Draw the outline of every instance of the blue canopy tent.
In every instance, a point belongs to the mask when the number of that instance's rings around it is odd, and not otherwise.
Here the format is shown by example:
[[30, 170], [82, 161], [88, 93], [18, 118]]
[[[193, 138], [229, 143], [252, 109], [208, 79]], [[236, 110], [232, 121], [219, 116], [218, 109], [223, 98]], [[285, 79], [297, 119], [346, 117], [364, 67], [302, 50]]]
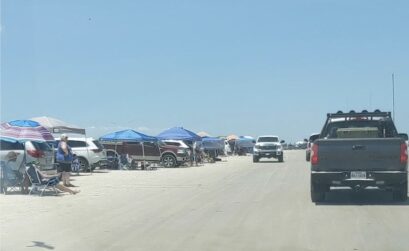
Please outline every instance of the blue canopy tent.
[[157, 136], [158, 139], [167, 140], [179, 140], [190, 141], [192, 142], [191, 147], [192, 145], [192, 155], [193, 159], [197, 164], [196, 159], [196, 142], [200, 142], [203, 140], [200, 136], [193, 132], [183, 128], [184, 127], [174, 127], [164, 131], [158, 135]]
[[[146, 135], [135, 131], [130, 129], [127, 130], [119, 131], [108, 134], [103, 136], [99, 138], [100, 141], [113, 142], [140, 142], [142, 145], [142, 150], [144, 165], [145, 168], [146, 166], [145, 159], [144, 142], [156, 142], [159, 140], [155, 137]], [[116, 149], [116, 144], [115, 147]]]
[[130, 129], [127, 130], [119, 131], [108, 134], [105, 135], [100, 137], [99, 140], [104, 141], [118, 141], [147, 142], [156, 142], [158, 139], [155, 137], [146, 135], [135, 131]]
[[254, 145], [255, 145], [255, 139], [253, 138], [245, 137], [241, 137], [235, 141], [236, 148], [240, 151], [240, 149], [245, 151], [247, 153], [252, 153]]
[[202, 140], [202, 145], [203, 149], [219, 149], [223, 150], [224, 148], [224, 140], [219, 138], [213, 137], [203, 137]]
[[193, 132], [183, 128], [184, 127], [174, 127], [169, 129], [168, 129], [157, 135], [157, 138], [162, 139], [182, 140], [195, 141], [202, 141], [202, 138], [198, 135]]

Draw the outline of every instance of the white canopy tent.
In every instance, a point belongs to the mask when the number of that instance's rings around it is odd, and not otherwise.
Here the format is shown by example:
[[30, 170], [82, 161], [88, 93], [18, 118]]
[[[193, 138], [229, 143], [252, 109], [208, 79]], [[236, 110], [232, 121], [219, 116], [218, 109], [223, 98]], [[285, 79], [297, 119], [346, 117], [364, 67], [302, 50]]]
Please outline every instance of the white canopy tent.
[[[86, 135], [86, 130], [77, 126], [68, 123], [58, 119], [50, 117], [44, 116], [40, 117], [38, 117], [32, 118], [30, 119], [37, 122], [41, 125], [47, 129], [52, 133], [55, 138], [59, 138], [62, 133], [71, 135], [74, 134], [84, 135], [84, 140], [86, 141], [87, 136]], [[89, 156], [88, 147], [87, 150], [87, 160], [89, 160]], [[92, 173], [92, 169], [90, 165], [89, 168], [91, 173]]]

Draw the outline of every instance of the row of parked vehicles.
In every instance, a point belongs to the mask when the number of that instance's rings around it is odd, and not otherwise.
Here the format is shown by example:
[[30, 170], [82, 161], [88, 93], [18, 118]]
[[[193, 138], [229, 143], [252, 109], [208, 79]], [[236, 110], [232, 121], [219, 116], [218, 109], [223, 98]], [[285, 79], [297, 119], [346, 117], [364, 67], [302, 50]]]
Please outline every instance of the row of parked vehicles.
[[[102, 168], [117, 169], [122, 154], [130, 155], [134, 161], [160, 162], [165, 167], [176, 167], [185, 163], [190, 160], [191, 151], [189, 146], [184, 141], [178, 140], [164, 140], [157, 142], [144, 142], [143, 145], [139, 142], [119, 142], [112, 143], [103, 141], [101, 142], [93, 138], [77, 137], [69, 137], [67, 143], [79, 159], [81, 171], [91, 171], [98, 167]], [[42, 170], [47, 171], [55, 170], [54, 159], [55, 151], [58, 145], [59, 141], [51, 142], [42, 142], [26, 141], [24, 144], [19, 142], [10, 142], [0, 138], [0, 158], [5, 160], [5, 156], [11, 151], [18, 153], [17, 161], [10, 164], [14, 166], [15, 171], [24, 163], [37, 162]]]

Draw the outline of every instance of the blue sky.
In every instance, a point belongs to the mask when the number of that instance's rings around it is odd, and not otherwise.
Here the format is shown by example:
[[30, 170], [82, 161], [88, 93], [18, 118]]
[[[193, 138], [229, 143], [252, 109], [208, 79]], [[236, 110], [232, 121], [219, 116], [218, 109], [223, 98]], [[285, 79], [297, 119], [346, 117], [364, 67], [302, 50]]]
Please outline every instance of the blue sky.
[[289, 141], [299, 140], [321, 129], [327, 112], [356, 109], [392, 110], [392, 94], [391, 73], [395, 73], [396, 95], [396, 123], [400, 131], [409, 132], [408, 102], [409, 98], [409, 1], [338, 1], [332, 0], [290, 1], [122, 1], [71, 0], [67, 1], [41, 0], [2, 0], [1, 5], [1, 122], [38, 116], [51, 116], [87, 128], [89, 134], [95, 136], [125, 128], [131, 128], [153, 135], [171, 126], [183, 126], [194, 131], [206, 131], [215, 135], [237, 134], [244, 135], [276, 134]]

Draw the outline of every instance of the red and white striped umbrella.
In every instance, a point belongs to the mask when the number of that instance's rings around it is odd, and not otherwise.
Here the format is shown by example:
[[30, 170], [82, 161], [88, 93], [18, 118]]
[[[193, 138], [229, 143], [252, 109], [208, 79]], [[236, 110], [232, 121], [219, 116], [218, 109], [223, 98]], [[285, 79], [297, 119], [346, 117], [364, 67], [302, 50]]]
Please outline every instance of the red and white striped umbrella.
[[29, 120], [17, 120], [9, 122], [0, 124], [0, 138], [7, 140], [24, 142], [25, 141], [54, 141], [54, 138], [50, 132], [46, 128], [42, 126], [37, 122]]

